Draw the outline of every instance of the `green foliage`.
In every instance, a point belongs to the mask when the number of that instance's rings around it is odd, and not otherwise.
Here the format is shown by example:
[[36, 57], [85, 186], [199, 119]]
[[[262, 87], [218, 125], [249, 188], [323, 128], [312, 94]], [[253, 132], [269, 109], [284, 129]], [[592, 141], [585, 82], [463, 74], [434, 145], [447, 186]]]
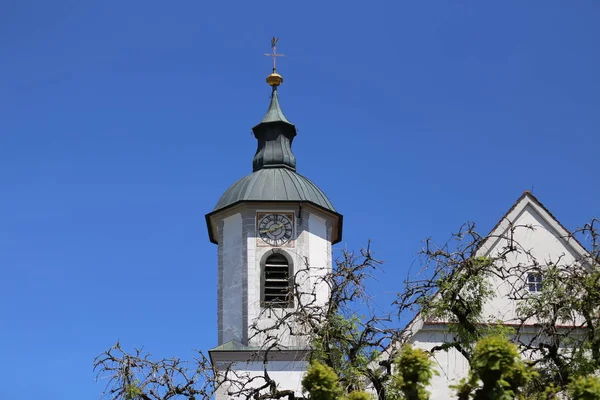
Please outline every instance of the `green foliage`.
[[339, 313], [329, 317], [318, 332], [314, 336], [312, 345], [314, 349], [312, 359], [330, 366], [339, 377], [342, 388], [346, 392], [364, 389], [364, 378], [369, 365], [375, 362], [380, 353], [371, 345], [366, 327], [359, 316], [353, 315], [347, 318]]
[[339, 400], [342, 396], [343, 392], [339, 384], [339, 378], [332, 368], [317, 361], [312, 361], [302, 381], [303, 390], [309, 393], [310, 400]]
[[[587, 261], [559, 267], [553, 264], [541, 267], [533, 257], [526, 271], [542, 274], [542, 291], [534, 294], [528, 292], [522, 269], [504, 263], [508, 254], [514, 252], [534, 257], [507, 236], [504, 253], [493, 257], [475, 257], [482, 239], [469, 227], [455, 235], [458, 245], [435, 246], [428, 242], [425, 251], [427, 267], [435, 267], [429, 277], [408, 282], [395, 303], [399, 313], [418, 311], [425, 320], [447, 322], [449, 340], [431, 349], [431, 353], [454, 349], [465, 357], [471, 370], [455, 389], [459, 400], [554, 400], [566, 398], [577, 400], [600, 400], [600, 379], [593, 375], [600, 373], [600, 232], [588, 227], [596, 244]], [[358, 255], [346, 251], [327, 280], [330, 298], [324, 307], [309, 304], [281, 317], [274, 326], [292, 326], [299, 320], [309, 336], [312, 348], [310, 366], [302, 381], [302, 388], [311, 400], [427, 400], [431, 397], [427, 389], [437, 371], [429, 352], [404, 346], [393, 360], [382, 357], [380, 351], [392, 348], [399, 334], [389, 314], [381, 315], [370, 305], [365, 283], [380, 263], [372, 258], [368, 247]], [[198, 369], [204, 383], [196, 388], [197, 377], [189, 378], [177, 359], [154, 362], [135, 354], [133, 358], [122, 351], [118, 345], [95, 359], [95, 367], [113, 377], [108, 386], [113, 400], [142, 400], [149, 393], [161, 400], [180, 398], [210, 398], [220, 383], [207, 358], [203, 357]], [[498, 278], [508, 283], [509, 297], [516, 302], [518, 317], [528, 329], [506, 327], [503, 320], [492, 323], [492, 317], [483, 314], [484, 306], [494, 300], [495, 292], [492, 282]], [[279, 389], [278, 383], [265, 374], [266, 384], [258, 389], [241, 380], [231, 380], [241, 389], [232, 396], [259, 399], [293, 397], [293, 391]], [[536, 370], [519, 358], [518, 347], [506, 338], [514, 335], [522, 350], [536, 361]], [[357, 314], [357, 305], [369, 313], [367, 317]], [[142, 382], [132, 382], [134, 376], [142, 376]], [[535, 337], [530, 341], [532, 327]], [[129, 371], [134, 364], [135, 374]]]
[[556, 400], [564, 398], [559, 396], [560, 391], [561, 392], [560, 388], [556, 387], [555, 385], [551, 384], [543, 389], [542, 391], [536, 390], [529, 390], [531, 392], [521, 398], [528, 400]]
[[494, 262], [493, 258], [483, 257], [474, 257], [463, 261], [455, 268], [437, 280], [438, 291], [429, 298], [423, 298], [422, 311], [426, 316], [450, 322], [450, 331], [455, 334], [456, 341], [444, 347], [459, 347], [461, 352], [467, 359], [471, 358], [473, 344], [481, 337], [491, 332], [486, 332], [486, 326], [482, 318], [482, 311], [485, 303], [493, 297], [494, 291], [490, 283], [490, 277]]
[[492, 335], [480, 339], [475, 346], [471, 363], [471, 371], [469, 377], [461, 382], [457, 389], [459, 399], [467, 399], [471, 397], [476, 400], [506, 400], [513, 399], [519, 395], [526, 384], [537, 375], [531, 366], [525, 363], [520, 359], [517, 347], [504, 336]]
[[429, 353], [421, 349], [415, 348], [409, 345], [405, 345], [396, 359], [394, 363], [395, 369], [390, 386], [389, 391], [392, 398], [396, 397], [411, 400], [428, 400], [430, 394], [426, 389], [429, 385], [433, 376], [438, 373], [434, 368], [434, 363]]
[[[600, 267], [595, 263], [585, 266], [574, 264], [567, 267], [552, 264], [544, 268], [541, 292], [528, 296], [520, 303], [517, 312], [525, 318], [538, 321], [540, 328], [540, 336], [547, 338], [533, 356], [540, 359], [539, 364], [541, 370], [540, 385], [556, 384], [563, 389], [575, 377], [597, 373], [600, 369], [600, 332], [598, 328], [600, 324]], [[581, 327], [581, 330], [568, 332], [562, 327]]]
[[570, 382], [567, 387], [567, 391], [571, 399], [576, 400], [600, 400], [600, 378], [596, 376], [589, 376], [585, 377], [579, 377]]
[[129, 384], [125, 386], [124, 393], [125, 400], [135, 400], [140, 399], [143, 392], [139, 386], [139, 382], [135, 381], [135, 382]]
[[373, 396], [370, 394], [363, 391], [354, 391], [347, 395], [347, 400], [373, 400]]

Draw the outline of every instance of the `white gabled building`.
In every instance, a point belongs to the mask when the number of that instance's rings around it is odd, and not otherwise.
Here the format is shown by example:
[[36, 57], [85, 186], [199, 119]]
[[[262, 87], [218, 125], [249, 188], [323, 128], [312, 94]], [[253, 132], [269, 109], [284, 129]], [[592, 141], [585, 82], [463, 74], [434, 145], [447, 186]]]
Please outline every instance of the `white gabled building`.
[[[483, 311], [484, 321], [492, 323], [500, 322], [509, 326], [522, 326], [517, 312], [518, 300], [514, 300], [516, 290], [522, 295], [533, 295], [540, 290], [543, 273], [533, 272], [531, 266], [536, 264], [543, 270], [543, 265], [554, 264], [568, 266], [586, 257], [587, 253], [585, 249], [533, 194], [527, 191], [522, 195], [493, 229], [477, 251], [477, 256], [486, 256], [493, 257], [506, 250], [509, 236], [519, 246], [519, 250], [508, 254], [503, 268], [515, 268], [504, 280], [494, 275], [491, 282], [495, 294], [484, 306]], [[455, 349], [451, 348], [447, 351], [435, 351], [434, 356], [439, 374], [433, 380], [431, 388], [432, 400], [452, 398], [452, 392], [449, 386], [457, 384], [468, 372], [469, 367], [465, 358]], [[443, 321], [426, 321], [418, 314], [407, 328], [407, 341], [420, 348], [429, 350], [444, 343], [452, 343], [452, 334], [448, 332], [448, 324]], [[524, 328], [520, 332], [519, 340], [524, 341], [535, 332], [534, 321], [526, 321]]]

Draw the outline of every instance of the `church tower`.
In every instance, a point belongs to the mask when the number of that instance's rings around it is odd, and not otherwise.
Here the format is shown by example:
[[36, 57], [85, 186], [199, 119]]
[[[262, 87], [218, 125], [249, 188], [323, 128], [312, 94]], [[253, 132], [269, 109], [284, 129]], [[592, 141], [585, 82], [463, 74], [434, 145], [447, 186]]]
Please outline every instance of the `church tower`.
[[[296, 128], [284, 115], [279, 103], [278, 89], [284, 79], [276, 72], [275, 63], [277, 37], [272, 42], [274, 63], [273, 71], [266, 79], [272, 91], [270, 103], [263, 119], [252, 129], [257, 141], [257, 149], [252, 162], [252, 173], [242, 178], [229, 187], [221, 197], [213, 211], [206, 215], [206, 219], [210, 241], [218, 245], [218, 346], [209, 352], [214, 366], [221, 371], [234, 370], [237, 375], [262, 376], [266, 359], [269, 376], [279, 383], [282, 389], [301, 391], [300, 380], [305, 369], [309, 343], [305, 336], [296, 334], [289, 329], [272, 326], [275, 322], [299, 306], [294, 292], [300, 270], [303, 277], [302, 285], [314, 285], [316, 301], [324, 304], [328, 297], [327, 287], [318, 284], [319, 278], [332, 269], [332, 245], [340, 241], [342, 233], [342, 219], [322, 190], [308, 179], [296, 172], [296, 158], [292, 150], [292, 143], [297, 134]], [[225, 385], [217, 394], [218, 399], [234, 398], [235, 388]], [[258, 387], [265, 382], [257, 378], [255, 382]]]

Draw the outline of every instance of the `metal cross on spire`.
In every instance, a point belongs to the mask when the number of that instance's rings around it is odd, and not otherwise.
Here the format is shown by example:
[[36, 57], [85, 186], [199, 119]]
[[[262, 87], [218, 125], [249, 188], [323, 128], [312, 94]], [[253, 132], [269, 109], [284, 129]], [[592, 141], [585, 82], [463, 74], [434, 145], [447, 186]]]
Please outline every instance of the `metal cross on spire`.
[[271, 41], [272, 53], [270, 54], [268, 53], [264, 55], [266, 56], [273, 57], [273, 73], [277, 72], [276, 71], [276, 58], [284, 56], [284, 54], [278, 54], [276, 51], [276, 46], [279, 39], [278, 37], [273, 37]]

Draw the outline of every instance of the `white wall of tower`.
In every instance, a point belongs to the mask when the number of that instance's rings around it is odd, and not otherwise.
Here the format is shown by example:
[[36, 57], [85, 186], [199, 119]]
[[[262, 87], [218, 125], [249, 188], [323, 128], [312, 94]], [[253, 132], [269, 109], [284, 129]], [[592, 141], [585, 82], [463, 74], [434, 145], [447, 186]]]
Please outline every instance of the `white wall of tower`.
[[[262, 261], [273, 251], [273, 247], [264, 244], [258, 236], [256, 226], [258, 212], [286, 212], [295, 214], [295, 225], [294, 240], [275, 251], [284, 251], [292, 261], [295, 274], [302, 270], [307, 271], [297, 274], [298, 282], [302, 284], [304, 292], [316, 292], [318, 304], [325, 304], [328, 297], [328, 286], [322, 282], [322, 278], [332, 268], [331, 241], [331, 223], [327, 216], [309, 207], [302, 209], [281, 205], [271, 205], [267, 208], [247, 206], [237, 208], [218, 223], [219, 267], [218, 308], [219, 346], [232, 340], [254, 347], [260, 347], [264, 342], [264, 335], [258, 335], [251, 328], [255, 321], [260, 328], [270, 327], [279, 315], [289, 311], [289, 309], [273, 309], [265, 310], [261, 305], [261, 297]], [[288, 330], [280, 330], [279, 341], [282, 346], [295, 347], [304, 347], [308, 344], [305, 337], [290, 335]]]
[[[305, 293], [312, 293], [316, 290], [319, 291], [317, 297], [323, 305], [328, 296], [326, 285], [315, 286], [318, 277], [322, 277], [331, 267], [331, 255], [327, 256], [327, 251], [331, 251], [331, 237], [326, 219], [304, 209], [300, 213], [296, 208], [295, 213], [295, 234], [293, 242], [278, 249], [286, 253], [292, 260], [294, 273], [297, 279], [297, 283], [301, 284]], [[261, 263], [274, 250], [270, 246], [261, 246], [261, 239], [257, 237], [255, 228], [247, 234], [248, 258], [248, 321], [252, 324], [255, 320], [259, 329], [269, 328], [282, 316], [290, 309], [265, 309], [261, 307]], [[308, 346], [307, 339], [300, 335], [291, 335], [289, 329], [281, 329], [277, 331], [280, 346], [296, 348]], [[264, 342], [265, 335], [249, 330], [249, 346], [261, 346]], [[294, 212], [294, 210], [282, 209], [280, 210], [270, 210], [276, 212]]]
[[[264, 244], [257, 235], [257, 212], [286, 212], [295, 214], [295, 229], [293, 241], [275, 251], [284, 251], [293, 262], [294, 272], [301, 271], [299, 278], [305, 292], [316, 292], [317, 303], [324, 305], [328, 298], [328, 286], [321, 281], [332, 266], [331, 242], [332, 234], [332, 222], [326, 215], [309, 207], [300, 208], [283, 205], [269, 205], [269, 207], [255, 207], [247, 205], [238, 207], [225, 216], [218, 223], [219, 267], [218, 308], [219, 346], [233, 340], [249, 347], [246, 355], [239, 351], [235, 352], [235, 359], [230, 359], [222, 353], [218, 367], [224, 371], [230, 365], [237, 375], [262, 376], [264, 365], [262, 360], [250, 361], [256, 354], [256, 350], [265, 344], [265, 336], [252, 330], [253, 322], [262, 329], [271, 326], [278, 316], [287, 313], [289, 309], [266, 309], [261, 306], [261, 294], [262, 262], [274, 248]], [[301, 380], [307, 367], [307, 361], [298, 357], [298, 353], [291, 351], [282, 353], [278, 357], [285, 360], [269, 361], [268, 365], [269, 375], [278, 382], [280, 388], [295, 390], [299, 396], [301, 392]], [[306, 337], [299, 335], [290, 335], [287, 329], [277, 331], [280, 348], [294, 349], [307, 347], [308, 341]], [[228, 388], [222, 387], [217, 394], [217, 399], [225, 399], [232, 398], [227, 394]], [[260, 386], [260, 378], [255, 383]]]
[[[308, 365], [307, 361], [271, 361], [269, 364], [269, 376], [277, 383], [279, 388], [289, 390], [293, 390], [299, 398], [302, 394], [302, 389], [301, 382]], [[266, 382], [259, 377], [264, 376], [264, 364], [261, 362], [239, 362], [235, 364], [235, 371], [240, 377], [244, 377], [241, 381], [250, 381], [250, 379], [255, 378], [253, 382], [253, 387], [259, 387]], [[236, 385], [225, 384], [218, 389], [216, 395], [217, 400], [234, 399], [245, 399], [245, 396], [234, 396], [228, 395], [228, 392], [236, 393]], [[220, 368], [225, 369], [225, 364]]]
[[328, 228], [327, 220], [315, 214], [309, 214], [308, 223], [309, 228], [306, 233], [308, 237], [308, 246], [310, 250], [309, 255], [309, 265], [311, 269], [311, 285], [316, 289], [317, 301], [320, 304], [325, 305], [328, 299], [329, 294], [328, 285], [323, 281], [323, 277], [332, 269], [331, 258], [331, 234]]
[[218, 298], [218, 327], [219, 345], [233, 340], [241, 342], [243, 340], [244, 330], [241, 324], [243, 317], [243, 311], [242, 303], [244, 294], [243, 279], [245, 267], [245, 263], [242, 257], [243, 244], [242, 239], [242, 215], [238, 213], [223, 219], [219, 231], [219, 275]]

